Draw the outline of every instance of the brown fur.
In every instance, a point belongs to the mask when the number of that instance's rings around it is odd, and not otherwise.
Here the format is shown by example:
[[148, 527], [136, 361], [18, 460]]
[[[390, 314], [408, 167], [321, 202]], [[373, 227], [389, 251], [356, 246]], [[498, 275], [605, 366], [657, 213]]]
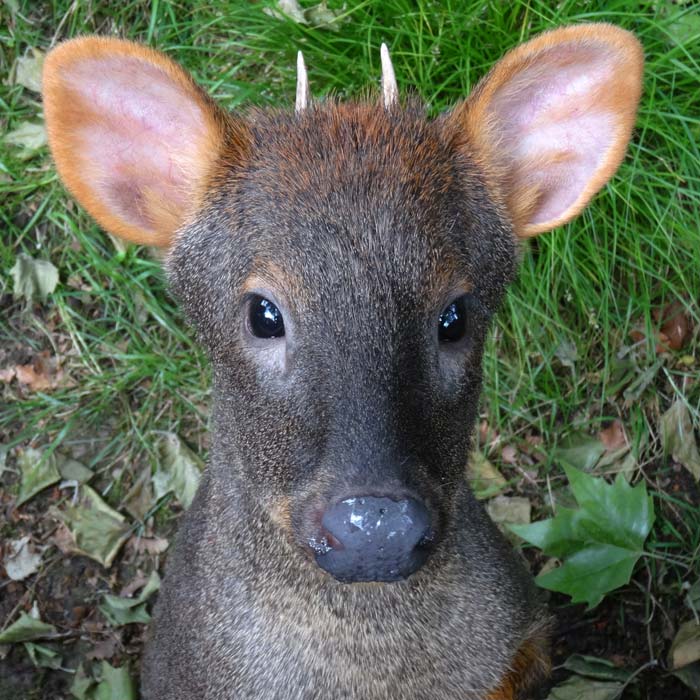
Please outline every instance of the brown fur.
[[546, 625], [540, 629], [521, 646], [506, 675], [497, 688], [489, 693], [485, 700], [528, 700], [529, 696], [549, 674], [551, 669], [551, 662], [549, 656], [548, 630]]

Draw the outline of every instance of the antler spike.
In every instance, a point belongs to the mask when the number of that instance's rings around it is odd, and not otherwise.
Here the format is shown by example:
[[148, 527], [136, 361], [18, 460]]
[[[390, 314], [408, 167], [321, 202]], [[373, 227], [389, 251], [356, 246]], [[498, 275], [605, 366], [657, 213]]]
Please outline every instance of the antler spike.
[[307, 72], [302, 52], [298, 50], [297, 61], [297, 76], [296, 99], [295, 110], [297, 114], [299, 114], [306, 110], [310, 100], [308, 78]]
[[388, 48], [386, 44], [382, 42], [380, 51], [382, 70], [382, 88], [384, 105], [387, 110], [398, 102], [398, 88], [395, 75]]

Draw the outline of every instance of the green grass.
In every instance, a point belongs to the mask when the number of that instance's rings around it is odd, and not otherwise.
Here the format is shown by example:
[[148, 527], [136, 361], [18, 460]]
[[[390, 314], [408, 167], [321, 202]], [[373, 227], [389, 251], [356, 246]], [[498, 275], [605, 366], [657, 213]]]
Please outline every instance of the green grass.
[[[500, 462], [500, 445], [522, 445], [534, 435], [541, 439], [543, 457], [530, 474], [543, 505], [549, 488], [563, 476], [553, 456], [556, 446], [573, 433], [595, 434], [613, 418], [623, 421], [638, 467], [635, 478], [646, 478], [655, 495], [660, 518], [652, 536], [654, 551], [681, 564], [649, 559], [648, 577], [678, 585], [700, 566], [700, 517], [692, 504], [668, 487], [678, 470], [663, 454], [658, 435], [658, 418], [678, 397], [686, 403], [696, 427], [700, 421], [700, 223], [700, 12], [692, 2], [603, 2], [417, 2], [406, 0], [329, 1], [338, 16], [330, 29], [282, 21], [262, 12], [265, 5], [244, 0], [221, 2], [41, 2], [17, 0], [0, 5], [0, 72], [4, 77], [30, 46], [46, 50], [55, 41], [84, 33], [113, 33], [151, 44], [176, 58], [229, 109], [248, 104], [291, 106], [294, 94], [296, 50], [303, 49], [314, 95], [358, 96], [378, 83], [380, 42], [389, 44], [401, 92], [418, 93], [434, 115], [457, 102], [507, 49], [543, 30], [569, 23], [609, 21], [634, 31], [644, 45], [646, 60], [644, 92], [632, 145], [619, 173], [578, 220], [527, 245], [520, 275], [504, 303], [486, 353], [483, 413], [500, 442], [483, 450], [516, 481], [519, 474]], [[173, 430], [205, 454], [208, 394], [208, 367], [166, 290], [158, 262], [146, 250], [130, 249], [122, 254], [69, 198], [55, 177], [46, 148], [28, 160], [19, 160], [17, 149], [0, 142], [0, 352], [0, 361], [46, 350], [61, 356], [71, 384], [46, 393], [28, 393], [15, 385], [0, 386], [0, 444], [65, 446], [95, 439], [89, 462], [99, 471], [128, 474], [133, 465], [154, 464], [153, 430]], [[20, 252], [51, 260], [59, 269], [62, 283], [46, 303], [28, 308], [12, 299], [9, 271]], [[4, 79], [0, 85], [0, 123], [3, 133], [42, 115], [39, 96]], [[655, 353], [656, 312], [676, 300], [686, 309], [692, 331], [682, 351]], [[563, 365], [558, 356], [567, 346], [576, 348], [573, 367]], [[647, 338], [635, 344], [629, 333], [639, 327]]]

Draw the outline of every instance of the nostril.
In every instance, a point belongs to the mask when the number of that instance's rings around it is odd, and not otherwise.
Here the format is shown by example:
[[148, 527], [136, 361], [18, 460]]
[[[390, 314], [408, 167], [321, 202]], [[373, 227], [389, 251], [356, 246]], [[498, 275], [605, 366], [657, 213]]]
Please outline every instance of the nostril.
[[343, 547], [342, 543], [331, 533], [325, 530], [319, 537], [311, 537], [308, 541], [309, 547], [313, 550], [316, 555], [320, 555], [325, 554], [332, 550], [341, 550]]

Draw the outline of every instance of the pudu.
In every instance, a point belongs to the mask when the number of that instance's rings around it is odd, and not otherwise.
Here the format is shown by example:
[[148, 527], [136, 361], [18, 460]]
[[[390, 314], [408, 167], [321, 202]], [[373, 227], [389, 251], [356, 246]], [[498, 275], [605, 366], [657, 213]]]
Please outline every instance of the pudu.
[[547, 617], [526, 570], [472, 495], [464, 475], [481, 387], [481, 358], [488, 327], [516, 267], [519, 240], [558, 227], [575, 217], [613, 174], [622, 160], [634, 123], [644, 60], [634, 36], [609, 24], [588, 24], [550, 31], [507, 53], [462, 103], [432, 121], [415, 100], [401, 104], [387, 49], [382, 48], [383, 89], [377, 102], [313, 102], [301, 58], [295, 110], [224, 112], [175, 62], [154, 50], [114, 38], [84, 37], [61, 44], [46, 59], [43, 88], [49, 140], [59, 174], [69, 190], [106, 230], [129, 241], [164, 248], [168, 281], [212, 360], [214, 390], [210, 463], [171, 553], [141, 676], [145, 698], [176, 700], [207, 698], [407, 700], [514, 700], [525, 697], [547, 672]]

